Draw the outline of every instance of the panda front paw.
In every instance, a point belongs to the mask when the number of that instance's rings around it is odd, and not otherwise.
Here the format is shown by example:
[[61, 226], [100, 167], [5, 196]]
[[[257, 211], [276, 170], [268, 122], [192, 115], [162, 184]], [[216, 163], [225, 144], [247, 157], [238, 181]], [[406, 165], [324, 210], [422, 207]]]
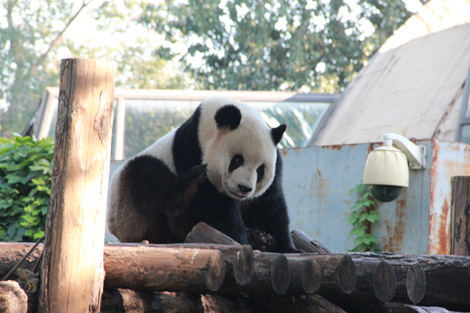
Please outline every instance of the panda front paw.
[[247, 235], [248, 241], [252, 247], [253, 249], [263, 251], [273, 251], [276, 245], [275, 240], [271, 235], [257, 228], [248, 228], [247, 226]]

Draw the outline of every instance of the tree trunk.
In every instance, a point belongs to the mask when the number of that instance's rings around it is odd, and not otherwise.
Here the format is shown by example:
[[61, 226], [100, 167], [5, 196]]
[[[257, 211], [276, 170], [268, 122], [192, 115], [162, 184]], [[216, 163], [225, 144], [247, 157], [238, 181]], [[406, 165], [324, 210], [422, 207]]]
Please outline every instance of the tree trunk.
[[111, 133], [113, 117], [115, 62], [79, 59], [67, 59], [61, 61], [59, 104], [57, 121], [50, 202], [45, 234], [45, 247], [41, 273], [40, 312], [99, 312], [104, 278], [103, 263], [103, 254], [106, 204], [108, 185]]

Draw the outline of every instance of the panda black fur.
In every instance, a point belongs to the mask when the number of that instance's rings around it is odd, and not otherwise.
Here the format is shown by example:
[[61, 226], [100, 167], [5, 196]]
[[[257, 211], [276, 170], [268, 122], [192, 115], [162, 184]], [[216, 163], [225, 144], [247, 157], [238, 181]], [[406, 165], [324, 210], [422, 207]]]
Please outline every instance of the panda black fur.
[[190, 118], [183, 124], [125, 163], [114, 173], [111, 184], [108, 219], [108, 225], [111, 232], [122, 242], [139, 242], [145, 239], [152, 243], [166, 243], [183, 242], [187, 234], [197, 222], [203, 221], [216, 228], [243, 244], [247, 244], [246, 227], [257, 228], [270, 234], [275, 240], [274, 251], [285, 252], [298, 251], [294, 248], [289, 234], [287, 209], [281, 185], [282, 162], [276, 146], [281, 139], [286, 127], [284, 124], [272, 129], [268, 128], [258, 112], [246, 104], [223, 98], [210, 98], [202, 102]]

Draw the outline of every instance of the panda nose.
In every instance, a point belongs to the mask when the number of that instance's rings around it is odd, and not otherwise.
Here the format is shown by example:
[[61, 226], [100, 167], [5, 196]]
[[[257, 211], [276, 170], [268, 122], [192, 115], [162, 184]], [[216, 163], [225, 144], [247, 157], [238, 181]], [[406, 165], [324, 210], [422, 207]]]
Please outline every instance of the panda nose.
[[252, 192], [252, 188], [250, 188], [241, 184], [238, 184], [238, 188], [239, 188], [241, 192], [246, 193], [250, 192], [251, 190]]

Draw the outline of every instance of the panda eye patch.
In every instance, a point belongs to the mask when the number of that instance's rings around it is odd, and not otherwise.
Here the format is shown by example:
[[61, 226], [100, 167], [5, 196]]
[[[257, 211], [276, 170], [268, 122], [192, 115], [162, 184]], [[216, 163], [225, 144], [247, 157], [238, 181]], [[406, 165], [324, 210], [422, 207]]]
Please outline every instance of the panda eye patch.
[[259, 166], [256, 171], [257, 171], [257, 183], [261, 181], [263, 179], [264, 175], [264, 164], [263, 164]]
[[233, 156], [229, 166], [229, 172], [231, 172], [233, 171], [244, 164], [244, 159], [242, 155], [238, 154], [237, 154]]

